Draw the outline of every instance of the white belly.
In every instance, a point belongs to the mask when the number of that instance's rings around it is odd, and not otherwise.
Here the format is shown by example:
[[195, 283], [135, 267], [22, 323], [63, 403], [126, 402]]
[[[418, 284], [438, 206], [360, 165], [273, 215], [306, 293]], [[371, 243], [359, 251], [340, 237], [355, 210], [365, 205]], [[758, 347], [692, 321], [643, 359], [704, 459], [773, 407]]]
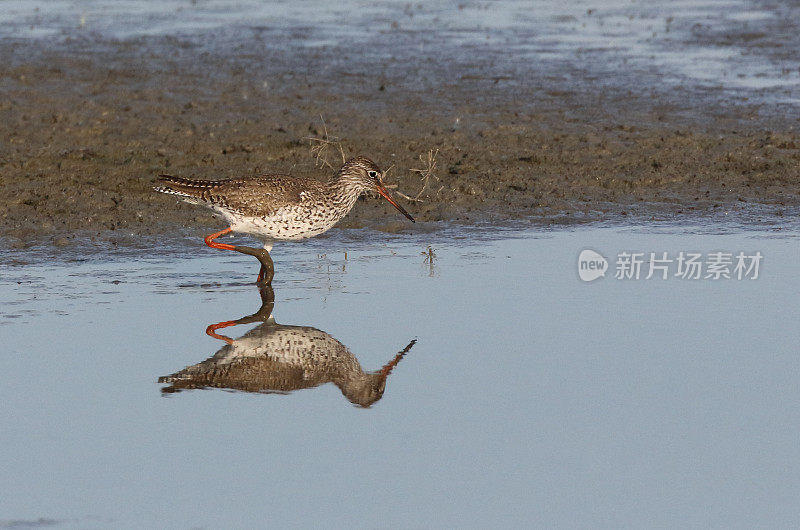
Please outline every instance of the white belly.
[[323, 233], [333, 227], [343, 216], [331, 211], [322, 212], [301, 207], [289, 207], [280, 209], [273, 214], [264, 218], [239, 216], [228, 211], [218, 208], [218, 212], [223, 215], [235, 232], [246, 233], [265, 241], [278, 240], [299, 240], [309, 238]]

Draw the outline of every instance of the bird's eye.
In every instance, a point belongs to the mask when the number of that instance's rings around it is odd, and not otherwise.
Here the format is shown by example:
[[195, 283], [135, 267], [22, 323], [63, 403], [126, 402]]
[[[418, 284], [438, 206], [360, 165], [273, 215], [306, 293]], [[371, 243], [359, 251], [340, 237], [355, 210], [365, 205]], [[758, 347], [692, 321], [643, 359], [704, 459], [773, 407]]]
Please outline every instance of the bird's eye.
[[372, 170], [368, 171], [369, 178], [377, 178], [378, 174], [376, 171]]

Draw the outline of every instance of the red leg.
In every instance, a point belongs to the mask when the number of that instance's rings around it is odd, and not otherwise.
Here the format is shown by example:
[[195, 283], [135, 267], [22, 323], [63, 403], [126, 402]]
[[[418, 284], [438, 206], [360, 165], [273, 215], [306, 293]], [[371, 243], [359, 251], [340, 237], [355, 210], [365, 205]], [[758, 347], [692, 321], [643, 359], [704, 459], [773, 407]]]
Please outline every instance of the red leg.
[[209, 325], [206, 330], [206, 334], [212, 337], [217, 339], [222, 340], [229, 344], [233, 344], [233, 340], [226, 336], [217, 334], [215, 330], [228, 327], [238, 324], [238, 321], [226, 321], [215, 324]]
[[274, 275], [274, 267], [273, 262], [266, 248], [262, 249], [257, 249], [244, 246], [237, 246], [228, 244], [220, 243], [213, 241], [218, 237], [224, 235], [232, 231], [231, 226], [225, 229], [205, 237], [204, 241], [209, 247], [218, 249], [231, 250], [246, 254], [251, 255], [257, 258], [261, 264], [261, 268], [257, 280], [258, 284], [266, 283], [267, 285], [271, 282]]
[[205, 237], [204, 241], [209, 247], [218, 249], [233, 250], [235, 249], [234, 245], [220, 243], [213, 241], [218, 237], [224, 235], [232, 231], [232, 228], [229, 227], [225, 229]]

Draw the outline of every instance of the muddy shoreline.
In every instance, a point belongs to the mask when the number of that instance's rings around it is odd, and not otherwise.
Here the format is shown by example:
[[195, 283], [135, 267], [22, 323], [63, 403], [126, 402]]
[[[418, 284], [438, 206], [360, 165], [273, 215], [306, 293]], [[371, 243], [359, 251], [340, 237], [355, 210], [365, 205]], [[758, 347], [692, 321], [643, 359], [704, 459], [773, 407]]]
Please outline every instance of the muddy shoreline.
[[[0, 39], [0, 128], [0, 231], [10, 248], [49, 243], [61, 248], [87, 237], [130, 245], [138, 238], [202, 233], [221, 224], [207, 211], [150, 191], [156, 175], [163, 173], [204, 178], [266, 173], [294, 173], [326, 178], [341, 159], [333, 145], [318, 160], [311, 148], [327, 135], [339, 140], [348, 155], [362, 154], [391, 169], [387, 181], [412, 200], [400, 199], [419, 221], [469, 224], [524, 219], [543, 224], [606, 221], [705, 219], [776, 225], [795, 221], [800, 203], [800, 115], [791, 109], [750, 101], [727, 90], [710, 91], [694, 87], [632, 91], [623, 83], [595, 88], [587, 71], [554, 78], [545, 71], [526, 71], [479, 56], [471, 59], [451, 52], [454, 62], [384, 57], [389, 52], [270, 46], [270, 38], [254, 30], [244, 37], [153, 37], [117, 40], [94, 36], [67, 39], [56, 46], [41, 40]], [[361, 199], [340, 227], [369, 227], [391, 232], [413, 229], [378, 197]], [[426, 169], [431, 152], [436, 164], [427, 179], [414, 169]]]

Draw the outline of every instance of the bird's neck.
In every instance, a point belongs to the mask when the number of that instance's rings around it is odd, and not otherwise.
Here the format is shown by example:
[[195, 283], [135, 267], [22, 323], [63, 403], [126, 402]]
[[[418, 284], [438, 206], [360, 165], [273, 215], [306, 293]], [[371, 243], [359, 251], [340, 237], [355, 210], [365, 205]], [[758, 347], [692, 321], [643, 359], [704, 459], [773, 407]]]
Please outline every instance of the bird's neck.
[[332, 203], [338, 207], [348, 211], [352, 208], [359, 196], [362, 194], [363, 190], [350, 180], [341, 175], [337, 175], [327, 183], [328, 189], [328, 193]]

